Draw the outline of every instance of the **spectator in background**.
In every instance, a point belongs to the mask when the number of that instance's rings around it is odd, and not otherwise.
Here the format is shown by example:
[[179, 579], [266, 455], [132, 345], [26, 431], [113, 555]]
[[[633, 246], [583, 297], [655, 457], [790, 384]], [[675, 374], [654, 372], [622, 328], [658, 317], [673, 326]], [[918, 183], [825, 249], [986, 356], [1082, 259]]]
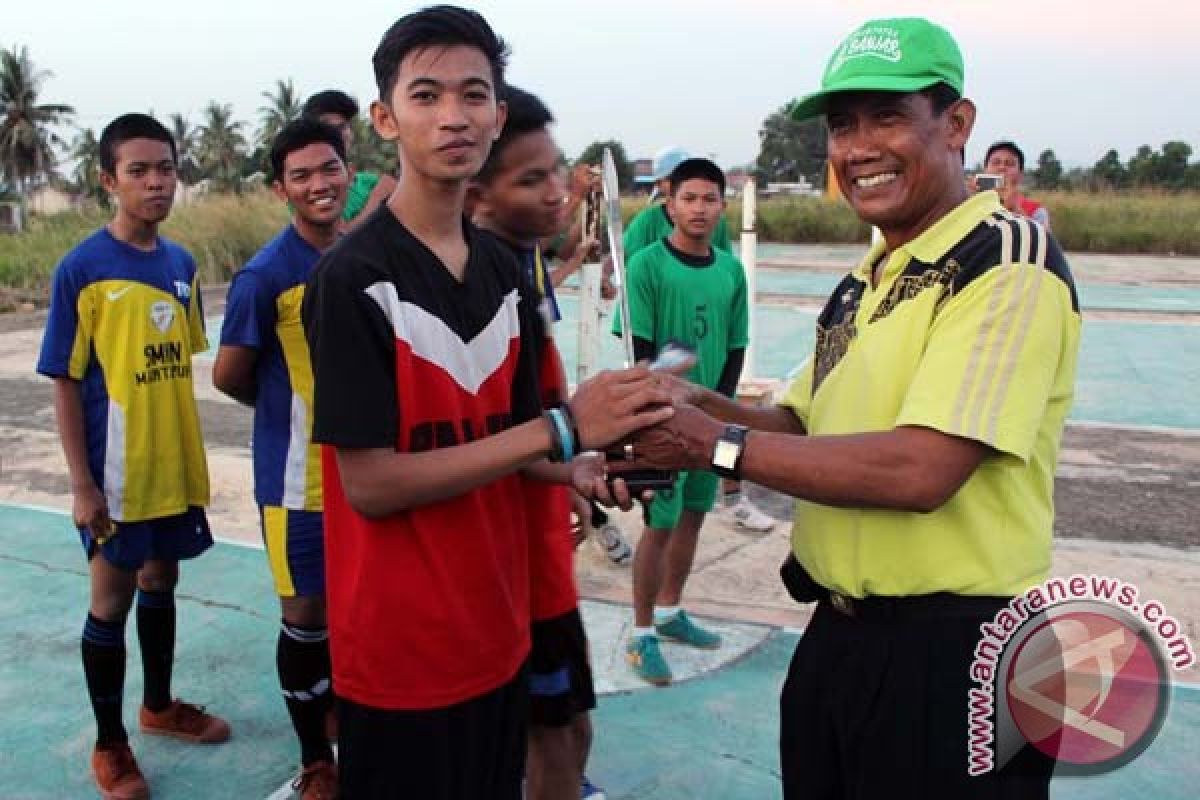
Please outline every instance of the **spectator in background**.
[[[345, 229], [352, 229], [363, 221], [386, 200], [396, 186], [396, 181], [392, 176], [365, 170], [356, 170], [351, 166], [352, 181], [348, 191], [342, 217]], [[310, 96], [303, 106], [302, 115], [313, 117], [338, 129], [343, 137], [347, 154], [352, 152], [354, 141], [353, 123], [360, 109], [354, 99], [341, 90], [329, 89]]]
[[1030, 218], [1049, 230], [1050, 226], [1048, 210], [1039, 202], [1023, 195], [1020, 191], [1024, 172], [1025, 158], [1022, 150], [1013, 141], [998, 141], [990, 146], [987, 151], [984, 164], [984, 173], [1004, 176], [1004, 182], [998, 191], [1001, 201], [1005, 208], [1014, 213]]

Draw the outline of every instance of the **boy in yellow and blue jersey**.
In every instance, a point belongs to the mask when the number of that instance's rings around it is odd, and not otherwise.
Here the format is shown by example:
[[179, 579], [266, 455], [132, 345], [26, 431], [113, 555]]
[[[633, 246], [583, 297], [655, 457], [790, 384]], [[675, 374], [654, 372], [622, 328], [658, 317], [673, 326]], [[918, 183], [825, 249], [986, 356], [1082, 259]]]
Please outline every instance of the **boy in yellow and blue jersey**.
[[89, 562], [92, 599], [82, 638], [82, 661], [98, 730], [91, 763], [95, 780], [103, 797], [142, 798], [149, 792], [129, 747], [121, 716], [125, 663], [124, 626], [136, 590], [138, 631], [145, 677], [144, 698], [138, 721], [143, 732], [203, 743], [223, 742], [230, 736], [229, 725], [198, 707], [172, 699], [170, 686], [175, 634], [174, 588], [178, 579], [178, 561], [199, 555], [213, 544], [204, 510], [209, 498], [208, 473], [192, 383], [191, 358], [207, 348], [194, 260], [183, 248], [158, 236], [158, 226], [169, 213], [175, 190], [177, 155], [172, 135], [151, 116], [127, 113], [107, 125], [100, 138], [101, 183], [118, 205], [114, 219], [67, 254], [54, 272], [51, 305], [37, 370], [54, 380], [56, 417], [72, 485], [74, 518]]
[[255, 407], [253, 450], [256, 500], [260, 508], [263, 534], [283, 617], [277, 647], [277, 667], [284, 698], [300, 744], [303, 770], [295, 785], [302, 798], [334, 797], [337, 775], [324, 724], [332, 702], [331, 671], [325, 613], [325, 578], [323, 544], [323, 501], [319, 452], [311, 440], [313, 398], [311, 361], [300, 316], [305, 284], [322, 253], [335, 242], [349, 182], [344, 141], [336, 128], [306, 116], [285, 126], [274, 139], [269, 155], [273, 191], [293, 209], [292, 222], [238, 271], [230, 287], [213, 378], [216, 387], [239, 402]]

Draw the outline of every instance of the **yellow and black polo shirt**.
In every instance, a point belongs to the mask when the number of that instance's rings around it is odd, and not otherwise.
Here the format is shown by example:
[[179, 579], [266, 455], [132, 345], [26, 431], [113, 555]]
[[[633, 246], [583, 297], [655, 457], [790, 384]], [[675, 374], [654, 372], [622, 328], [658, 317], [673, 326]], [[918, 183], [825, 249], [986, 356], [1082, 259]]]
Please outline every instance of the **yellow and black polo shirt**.
[[[966, 595], [1013, 595], [1044, 578], [1050, 566], [1053, 517], [1053, 482], [1062, 430], [1072, 400], [1081, 325], [1076, 291], [1064, 256], [1053, 238], [1037, 224], [1006, 212], [991, 191], [970, 198], [916, 239], [890, 254], [877, 242], [857, 269], [842, 281], [818, 318], [815, 353], [789, 388], [783, 403], [802, 420], [810, 436], [886, 431], [898, 426], [921, 426], [986, 443], [994, 451], [945, 505], [931, 513], [829, 507], [797, 502], [792, 547], [798, 559], [820, 584], [849, 596], [906, 596], [943, 591]], [[878, 286], [872, 286], [871, 268], [885, 258]]]

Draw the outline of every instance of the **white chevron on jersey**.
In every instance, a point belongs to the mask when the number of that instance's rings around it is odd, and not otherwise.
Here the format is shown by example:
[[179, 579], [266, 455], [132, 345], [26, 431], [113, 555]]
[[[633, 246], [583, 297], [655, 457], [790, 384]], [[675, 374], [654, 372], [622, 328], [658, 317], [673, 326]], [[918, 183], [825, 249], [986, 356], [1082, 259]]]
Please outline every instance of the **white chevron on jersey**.
[[364, 290], [379, 306], [391, 324], [395, 338], [408, 344], [413, 354], [439, 366], [467, 392], [475, 395], [481, 385], [503, 365], [508, 356], [512, 339], [520, 337], [520, 324], [518, 312], [519, 294], [515, 289], [507, 294], [490, 322], [467, 344], [443, 320], [415, 304], [399, 300], [395, 285], [390, 282], [377, 282]]

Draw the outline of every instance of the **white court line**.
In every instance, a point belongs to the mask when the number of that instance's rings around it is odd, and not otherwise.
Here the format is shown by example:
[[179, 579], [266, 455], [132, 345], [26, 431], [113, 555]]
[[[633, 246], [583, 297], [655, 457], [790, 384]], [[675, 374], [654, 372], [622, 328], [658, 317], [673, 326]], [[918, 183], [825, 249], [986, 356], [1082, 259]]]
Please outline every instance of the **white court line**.
[[247, 549], [251, 549], [261, 551], [265, 549], [265, 545], [260, 541], [244, 541], [213, 535], [214, 542], [231, 545]]
[[1155, 433], [1188, 437], [1200, 437], [1200, 429], [1188, 428], [1154, 425], [1141, 425], [1108, 423], [1099, 421], [1083, 420], [1068, 420], [1066, 425], [1068, 428], [1073, 427], [1134, 432]]
[[71, 513], [63, 509], [25, 503], [4, 502], [0, 503], [0, 507], [14, 508], [21, 510], [27, 510], [52, 514], [70, 517]]

